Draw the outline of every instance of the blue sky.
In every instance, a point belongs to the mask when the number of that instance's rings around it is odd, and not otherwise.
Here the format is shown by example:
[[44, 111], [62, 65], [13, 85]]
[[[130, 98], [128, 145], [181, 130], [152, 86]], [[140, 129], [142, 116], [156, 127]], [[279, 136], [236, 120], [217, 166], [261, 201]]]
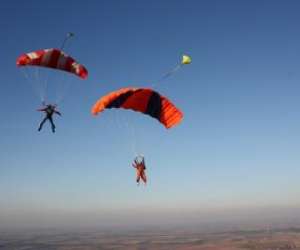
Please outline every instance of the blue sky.
[[[151, 219], [164, 210], [176, 213], [179, 209], [183, 215], [214, 209], [236, 209], [248, 207], [298, 207], [300, 163], [298, 151], [300, 144], [299, 91], [300, 35], [298, 31], [300, 22], [298, 1], [148, 1], [115, 1], [90, 1], [83, 3], [72, 1], [6, 1], [0, 8], [1, 49], [0, 136], [0, 216], [9, 226], [13, 217], [24, 218], [29, 214], [44, 214], [48, 219], [55, 218], [61, 213], [73, 213], [83, 218], [91, 214], [120, 213], [125, 217], [126, 211], [145, 211]], [[39, 134], [36, 129], [43, 116], [35, 111], [41, 104], [33, 90], [15, 64], [15, 60], [20, 54], [42, 48], [59, 47], [65, 35], [69, 30], [75, 33], [74, 39], [67, 44], [66, 51], [89, 69], [89, 77], [85, 82], [68, 75], [71, 86], [66, 97], [59, 107], [64, 117], [55, 117], [58, 133], [52, 134], [48, 125]], [[184, 52], [191, 55], [194, 61], [157, 86], [158, 91], [172, 100], [184, 113], [184, 121], [177, 127], [168, 131], [156, 121], [140, 114], [118, 110], [109, 110], [95, 118], [90, 115], [90, 108], [96, 100], [108, 92], [126, 86], [151, 86], [164, 73], [176, 65]], [[134, 172], [130, 165], [134, 155], [134, 148], [146, 156], [149, 183], [147, 187], [135, 187]], [[49, 92], [56, 84], [49, 83]]]

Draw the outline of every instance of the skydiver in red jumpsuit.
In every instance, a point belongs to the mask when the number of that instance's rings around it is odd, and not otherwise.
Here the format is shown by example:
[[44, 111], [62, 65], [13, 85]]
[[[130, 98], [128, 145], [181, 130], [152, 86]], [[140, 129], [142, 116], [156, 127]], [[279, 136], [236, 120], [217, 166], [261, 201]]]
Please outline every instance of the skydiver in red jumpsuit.
[[146, 185], [147, 180], [145, 172], [146, 169], [144, 157], [143, 156], [139, 156], [134, 159], [134, 163], [132, 165], [135, 169], [136, 167], [136, 181], [139, 186], [140, 180], [141, 179]]
[[56, 106], [54, 105], [49, 104], [42, 108], [37, 110], [45, 113], [45, 117], [42, 121], [39, 126], [38, 131], [42, 131], [41, 130], [44, 124], [48, 119], [51, 124], [52, 132], [55, 133], [55, 125], [53, 121], [53, 114], [59, 114], [57, 115], [61, 116], [61, 114], [60, 112], [56, 110]]

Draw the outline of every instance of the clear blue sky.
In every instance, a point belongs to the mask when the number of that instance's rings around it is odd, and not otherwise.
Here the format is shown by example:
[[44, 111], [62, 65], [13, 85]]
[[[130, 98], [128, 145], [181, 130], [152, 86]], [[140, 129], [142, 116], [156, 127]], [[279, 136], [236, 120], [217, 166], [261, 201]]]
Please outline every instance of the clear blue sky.
[[[150, 217], [163, 211], [180, 212], [184, 215], [197, 211], [216, 209], [237, 209], [245, 207], [278, 206], [292, 207], [299, 205], [300, 91], [300, 14], [300, 1], [179, 1], [175, 0], [157, 1], [12, 1], [2, 2], [0, 9], [1, 50], [0, 133], [0, 217], [8, 226], [14, 217], [25, 218], [29, 214], [44, 214], [48, 218], [57, 218], [57, 214], [72, 213], [79, 216], [114, 212], [126, 214], [126, 211], [146, 211]], [[70, 30], [77, 35], [68, 45], [67, 52], [89, 69], [89, 78], [85, 82], [71, 76], [71, 87], [65, 100], [59, 107], [64, 117], [55, 117], [58, 132], [52, 135], [48, 123], [40, 134], [36, 130], [42, 117], [36, 110], [41, 104], [14, 62], [20, 54], [42, 48], [59, 47], [64, 36]], [[150, 86], [164, 73], [177, 64], [183, 52], [192, 56], [193, 63], [179, 71], [156, 88], [159, 92], [169, 97], [184, 113], [184, 120], [179, 126], [168, 131], [156, 121], [140, 114], [118, 110], [109, 110], [97, 118], [91, 117], [90, 108], [97, 99], [108, 92], [124, 86]], [[134, 171], [130, 165], [134, 155], [132, 148], [133, 144], [146, 156], [149, 183], [147, 187], [136, 187], [134, 180]], [[132, 125], [135, 129], [135, 137], [130, 131]]]

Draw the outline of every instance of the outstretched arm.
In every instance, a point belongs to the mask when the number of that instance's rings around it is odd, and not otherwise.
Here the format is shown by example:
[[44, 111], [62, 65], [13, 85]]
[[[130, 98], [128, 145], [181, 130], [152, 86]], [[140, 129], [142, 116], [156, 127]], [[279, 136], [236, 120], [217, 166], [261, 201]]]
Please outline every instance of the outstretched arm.
[[46, 111], [46, 108], [39, 108], [41, 109], [37, 109], [37, 111]]
[[54, 112], [60, 116], [62, 116], [60, 112], [56, 110]]

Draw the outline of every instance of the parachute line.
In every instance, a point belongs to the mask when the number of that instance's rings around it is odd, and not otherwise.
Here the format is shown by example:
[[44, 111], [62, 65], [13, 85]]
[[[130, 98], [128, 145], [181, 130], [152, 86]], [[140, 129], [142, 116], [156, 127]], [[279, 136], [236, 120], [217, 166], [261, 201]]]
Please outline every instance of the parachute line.
[[35, 81], [30, 80], [29, 72], [27, 72], [28, 70], [27, 68], [23, 68], [23, 70], [21, 70], [21, 71], [24, 76], [24, 77], [29, 84], [30, 84], [32, 88], [34, 93], [42, 103], [43, 100], [41, 92], [39, 85], [34, 82]]
[[180, 65], [177, 65], [171, 70], [166, 73], [157, 81], [152, 85], [150, 86], [153, 88], [160, 84], [163, 81], [171, 76], [182, 67], [182, 64], [178, 64]]
[[67, 41], [74, 36], [74, 33], [68, 32], [62, 43], [62, 44], [60, 48], [60, 50], [63, 50], [65, 46]]
[[173, 69], [167, 72], [153, 84], [151, 86], [152, 88], [155, 87], [163, 82], [163, 81], [171, 76], [181, 68], [182, 68], [182, 66], [189, 64], [191, 64], [192, 60], [190, 56], [184, 54], [183, 56], [182, 54], [182, 58], [180, 63], [176, 65]]

